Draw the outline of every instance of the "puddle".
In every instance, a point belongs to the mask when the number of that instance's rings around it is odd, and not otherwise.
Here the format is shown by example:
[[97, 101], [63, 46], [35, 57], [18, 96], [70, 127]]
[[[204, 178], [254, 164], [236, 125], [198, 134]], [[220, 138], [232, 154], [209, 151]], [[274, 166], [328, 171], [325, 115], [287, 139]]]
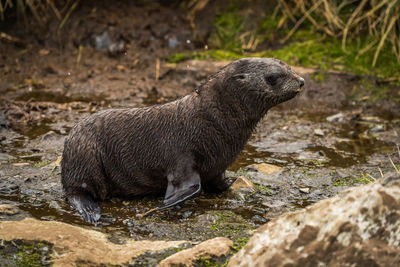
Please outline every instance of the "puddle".
[[40, 90], [34, 90], [26, 92], [25, 92], [20, 95], [16, 98], [16, 100], [23, 101], [44, 102], [65, 103], [69, 103], [77, 101], [89, 103], [92, 102], [100, 102], [105, 100], [105, 97], [101, 95], [94, 95], [90, 97], [83, 97], [79, 96], [73, 97], [69, 97], [63, 94], [55, 92], [44, 91]]
[[172, 101], [175, 99], [171, 97], [166, 97], [160, 96], [157, 92], [153, 91], [150, 91], [143, 99], [143, 104], [146, 106], [161, 104]]
[[29, 139], [31, 140], [43, 135], [51, 130], [51, 126], [49, 125], [53, 122], [51, 120], [44, 118], [40, 123], [26, 124], [17, 124], [12, 126], [12, 129], [19, 134], [25, 136]]
[[[393, 150], [392, 144], [386, 143], [366, 134], [371, 127], [361, 123], [350, 122], [334, 124], [328, 132], [333, 133], [322, 138], [332, 138], [323, 141], [312, 134], [296, 135], [298, 130], [311, 131], [326, 122], [324, 118], [332, 114], [313, 114], [302, 114], [306, 121], [295, 121], [293, 127], [274, 135], [254, 138], [257, 142], [251, 140], [228, 170], [232, 172], [247, 172], [245, 167], [258, 163], [267, 163], [283, 167], [283, 171], [276, 181], [270, 181], [263, 185], [257, 185], [255, 192], [234, 193], [226, 192], [217, 195], [203, 194], [176, 207], [155, 213], [145, 218], [136, 216], [158, 206], [162, 202], [162, 198], [153, 198], [149, 197], [131, 200], [114, 199], [100, 203], [103, 215], [100, 224], [95, 226], [84, 222], [78, 214], [64, 201], [64, 197], [60, 192], [42, 191], [38, 194], [28, 193], [32, 189], [22, 190], [18, 195], [14, 192], [0, 193], [0, 201], [15, 203], [20, 209], [41, 220], [53, 220], [92, 228], [109, 234], [114, 237], [141, 239], [187, 239], [194, 240], [208, 238], [215, 234], [229, 236], [226, 231], [232, 231], [236, 234], [255, 228], [277, 215], [287, 211], [300, 209], [338, 192], [329, 176], [326, 183], [321, 181], [332, 173], [332, 169], [339, 168], [343, 169], [358, 166], [364, 167], [369, 157], [375, 153], [383, 154]], [[33, 139], [41, 140], [41, 136], [52, 130], [60, 135], [68, 134], [69, 128], [62, 123], [55, 123], [48, 119], [44, 119], [39, 124], [27, 125], [14, 129], [20, 135], [7, 144], [2, 144], [2, 148], [13, 149], [17, 158], [30, 162], [40, 162], [47, 152], [45, 145], [35, 152], [33, 147], [28, 147]], [[150, 94], [142, 102], [147, 105], [169, 101], [154, 94]], [[41, 172], [41, 168], [33, 168], [34, 163], [19, 168], [22, 177], [31, 169], [35, 169], [35, 175]], [[49, 188], [46, 179], [37, 178], [36, 186]], [[299, 187], [311, 188], [310, 193], [299, 193]], [[307, 124], [312, 116], [315, 126], [311, 127]], [[48, 170], [46, 168], [44, 177], [48, 178]], [[315, 190], [319, 190], [320, 194], [311, 194]], [[306, 182], [313, 178], [313, 182]], [[228, 226], [228, 222], [233, 224]]]

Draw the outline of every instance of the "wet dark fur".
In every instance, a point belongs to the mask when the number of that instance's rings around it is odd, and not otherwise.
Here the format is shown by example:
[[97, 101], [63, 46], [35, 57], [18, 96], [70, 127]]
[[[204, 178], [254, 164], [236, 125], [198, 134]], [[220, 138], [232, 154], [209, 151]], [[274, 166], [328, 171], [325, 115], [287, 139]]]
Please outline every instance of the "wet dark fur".
[[228, 188], [224, 178], [224, 173], [228, 166], [232, 163], [243, 148], [260, 119], [267, 113], [268, 109], [295, 96], [298, 92], [304, 81], [285, 64], [277, 59], [252, 58], [239, 60], [228, 65], [211, 77], [191, 94], [172, 102], [145, 108], [123, 109], [112, 109], [99, 112], [80, 121], [71, 131], [65, 142], [62, 164], [62, 183], [69, 201], [83, 216], [87, 221], [96, 222], [100, 217], [100, 209], [94, 200], [102, 200], [115, 196], [139, 196], [151, 194], [166, 194], [165, 206], [171, 206], [198, 193], [201, 187], [208, 192], [220, 192]]

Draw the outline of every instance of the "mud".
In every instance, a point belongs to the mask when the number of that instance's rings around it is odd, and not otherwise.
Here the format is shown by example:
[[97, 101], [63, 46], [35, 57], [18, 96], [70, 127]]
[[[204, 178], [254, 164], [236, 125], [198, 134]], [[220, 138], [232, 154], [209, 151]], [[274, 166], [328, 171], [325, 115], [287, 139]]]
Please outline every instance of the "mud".
[[[117, 243], [132, 238], [136, 240], [188, 240], [193, 243], [219, 236], [231, 238], [237, 244], [247, 239], [253, 229], [282, 213], [303, 208], [322, 199], [333, 196], [351, 186], [370, 182], [393, 169], [390, 159], [396, 164], [400, 163], [398, 148], [400, 141], [400, 103], [384, 99], [373, 102], [360, 100], [360, 94], [367, 97], [369, 92], [360, 85], [360, 78], [349, 74], [325, 73], [325, 81], [314, 81], [313, 76], [318, 70], [295, 67], [295, 71], [306, 78], [305, 91], [299, 98], [272, 109], [259, 126], [237, 161], [230, 167], [227, 176], [232, 180], [242, 175], [256, 183], [256, 191], [242, 190], [215, 195], [206, 194], [171, 209], [159, 212], [144, 218], [137, 216], [161, 203], [162, 198], [116, 199], [100, 204], [104, 215], [99, 226], [88, 225], [65, 203], [60, 181], [60, 160], [64, 139], [73, 125], [88, 114], [110, 107], [137, 107], [166, 102], [188, 93], [205, 78], [227, 62], [187, 61], [177, 64], [168, 64], [164, 57], [182, 49], [193, 49], [193, 44], [185, 41], [191, 39], [191, 30], [178, 11], [158, 6], [139, 7], [125, 3], [122, 14], [106, 17], [105, 9], [97, 8], [97, 15], [85, 16], [86, 28], [79, 30], [73, 22], [64, 32], [65, 36], [71, 35], [71, 39], [63, 38], [64, 49], [60, 51], [51, 36], [43, 42], [37, 42], [33, 33], [22, 35], [16, 26], [0, 27], [2, 31], [25, 37], [29, 45], [23, 48], [1, 40], [0, 51], [3, 60], [0, 66], [1, 79], [0, 86], [0, 204], [13, 204], [24, 212], [16, 216], [0, 215], [0, 220], [17, 220], [30, 216], [40, 220], [59, 221], [107, 233], [110, 241]], [[108, 32], [112, 42], [124, 41], [124, 49], [116, 54], [96, 48], [94, 37]], [[268, 163], [282, 168], [278, 175], [265, 174], [254, 169], [254, 164]], [[175, 36], [180, 43], [178, 48], [168, 47], [168, 40]], [[72, 16], [80, 16], [92, 8], [89, 4]], [[80, 61], [77, 60], [79, 50], [74, 44], [82, 45]], [[140, 26], [146, 16], [146, 26]], [[356, 95], [353, 88], [361, 88]]]

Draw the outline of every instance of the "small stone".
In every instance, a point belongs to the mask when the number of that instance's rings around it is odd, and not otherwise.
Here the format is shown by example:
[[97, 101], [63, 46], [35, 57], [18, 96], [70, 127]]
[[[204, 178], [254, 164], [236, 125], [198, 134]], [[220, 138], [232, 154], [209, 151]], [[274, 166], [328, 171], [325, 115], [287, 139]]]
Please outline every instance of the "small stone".
[[262, 164], [256, 164], [252, 165], [252, 167], [263, 173], [268, 175], [271, 174], [275, 173], [281, 170], [282, 168], [278, 166], [270, 164], [264, 163], [260, 163]]
[[381, 182], [383, 186], [389, 186], [396, 185], [394, 184], [400, 185], [400, 173], [394, 172], [388, 172], [390, 173], [386, 173], [381, 179]]
[[324, 136], [324, 134], [323, 130], [316, 128], [318, 129], [314, 129], [314, 134], [317, 136]]
[[299, 191], [302, 193], [309, 194], [310, 192], [310, 188], [305, 188], [307, 187], [303, 188], [299, 188]]
[[42, 136], [42, 141], [52, 140], [56, 138], [55, 137], [58, 135], [53, 131], [52, 130], [46, 133]]
[[186, 219], [190, 217], [191, 216], [193, 212], [191, 211], [187, 211], [183, 213], [182, 217]]
[[29, 166], [30, 164], [26, 162], [17, 162], [19, 163], [14, 163], [11, 165], [19, 167], [25, 166]]
[[15, 157], [6, 153], [0, 153], [0, 161], [7, 161], [14, 160], [15, 158]]
[[0, 214], [7, 215], [14, 215], [19, 213], [19, 209], [18, 208], [13, 206], [9, 204], [1, 204], [0, 207]]
[[180, 43], [177, 39], [176, 37], [171, 37], [173, 38], [169, 38], [168, 41], [168, 45], [170, 49], [176, 49], [180, 44]]
[[40, 49], [39, 51], [39, 55], [42, 56], [48, 55], [50, 52], [49, 50], [45, 49]]
[[241, 176], [237, 178], [230, 187], [230, 190], [235, 191], [236, 191], [242, 188], [250, 188], [253, 192], [255, 189], [254, 184], [247, 178], [243, 176]]
[[95, 48], [98, 50], [107, 50], [109, 47], [111, 42], [109, 36], [107, 32], [105, 32], [101, 35], [95, 36]]
[[266, 221], [268, 220], [263, 217], [259, 215], [255, 215], [252, 217], [252, 221], [256, 223], [262, 224], [268, 222]]
[[373, 133], [384, 132], [385, 130], [384, 125], [376, 125], [376, 126], [369, 130], [369, 131]]
[[337, 113], [337, 114], [330, 116], [326, 118], [328, 120], [326, 121], [333, 122], [342, 122], [344, 119], [344, 114], [342, 113]]

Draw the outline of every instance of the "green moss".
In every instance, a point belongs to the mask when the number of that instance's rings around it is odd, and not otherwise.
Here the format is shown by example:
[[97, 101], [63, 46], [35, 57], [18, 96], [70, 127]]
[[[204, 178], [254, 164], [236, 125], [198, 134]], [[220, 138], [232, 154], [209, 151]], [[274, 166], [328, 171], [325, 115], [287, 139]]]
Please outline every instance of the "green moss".
[[35, 162], [33, 165], [34, 168], [40, 168], [45, 166], [49, 164], [51, 162], [47, 161], [43, 161], [41, 162]]
[[41, 255], [37, 253], [32, 252], [31, 247], [24, 247], [24, 250], [21, 252], [19, 252], [17, 257], [19, 258], [17, 262], [17, 266], [25, 267], [32, 266], [43, 266], [41, 263]]
[[362, 172], [360, 177], [355, 178], [354, 181], [355, 183], [362, 184], [367, 184], [372, 182], [376, 180], [375, 179], [367, 174], [368, 173]]
[[350, 181], [350, 177], [344, 177], [346, 178], [339, 179], [333, 182], [333, 186], [347, 186], [351, 185]]
[[[218, 49], [174, 54], [169, 57], [167, 61], [174, 63], [189, 59], [198, 59], [233, 60], [245, 57], [273, 57], [278, 58], [292, 65], [298, 65], [308, 67], [314, 67], [323, 70], [331, 70], [347, 72], [360, 75], [373, 76], [381, 78], [400, 77], [400, 64], [392, 54], [390, 46], [385, 46], [381, 52], [375, 68], [371, 66], [372, 60], [374, 55], [373, 51], [368, 51], [362, 55], [358, 55], [359, 52], [370, 40], [366, 38], [358, 43], [351, 43], [347, 45], [346, 52], [342, 50], [341, 42], [336, 39], [316, 34], [309, 31], [299, 31], [294, 37], [292, 42], [282, 48], [275, 50], [266, 50], [258, 52], [247, 53], [233, 49], [226, 49], [224, 50]], [[319, 73], [316, 77], [317, 81], [321, 81], [325, 78]]]
[[241, 216], [237, 215], [231, 211], [214, 212], [218, 216], [214, 223], [209, 226], [209, 230], [213, 236], [221, 236], [227, 237], [231, 239], [235, 242], [237, 239], [247, 235], [248, 230], [252, 229], [255, 227], [245, 223], [245, 222]]
[[209, 259], [206, 259], [202, 257], [198, 259], [195, 265], [201, 266], [204, 267], [218, 267], [223, 265], [217, 263], [216, 262]]
[[263, 195], [271, 196], [269, 195], [271, 195], [271, 191], [270, 186], [259, 184], [254, 184], [256, 189], [257, 189], [257, 191]]
[[32, 267], [49, 265], [50, 263], [48, 261], [50, 252], [51, 252], [52, 245], [48, 243], [32, 241], [20, 240], [13, 240], [11, 241], [3, 241], [3, 246], [0, 251], [1, 256], [8, 261], [6, 265], [10, 265], [20, 267]]
[[189, 59], [206, 60], [210, 59], [219, 60], [235, 60], [243, 57], [241, 54], [225, 50], [205, 50], [203, 51], [187, 52], [174, 54], [168, 57], [167, 60], [170, 63], [178, 63]]
[[232, 248], [235, 252], [237, 252], [246, 245], [249, 240], [250, 236], [249, 234], [248, 236], [247, 236], [240, 238], [236, 239], [234, 242], [234, 244]]

